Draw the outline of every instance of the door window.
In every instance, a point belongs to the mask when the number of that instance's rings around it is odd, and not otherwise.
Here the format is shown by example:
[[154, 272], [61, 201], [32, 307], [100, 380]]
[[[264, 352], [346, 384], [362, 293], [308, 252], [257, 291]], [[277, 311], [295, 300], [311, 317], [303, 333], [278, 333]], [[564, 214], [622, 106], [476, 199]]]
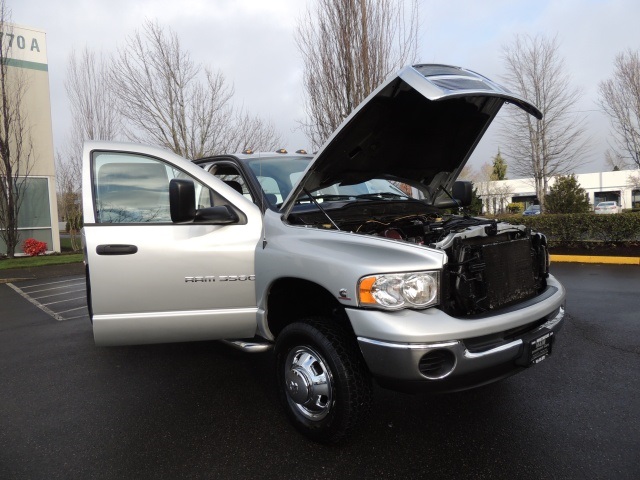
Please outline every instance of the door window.
[[234, 166], [228, 165], [214, 165], [209, 170], [209, 172], [231, 187], [250, 201], [254, 201], [244, 178]]
[[212, 196], [209, 189], [180, 171], [159, 160], [138, 155], [115, 153], [96, 153], [93, 159], [93, 174], [96, 215], [96, 223], [171, 223], [169, 200], [169, 181], [174, 178], [188, 178], [194, 181], [199, 208], [212, 206]]

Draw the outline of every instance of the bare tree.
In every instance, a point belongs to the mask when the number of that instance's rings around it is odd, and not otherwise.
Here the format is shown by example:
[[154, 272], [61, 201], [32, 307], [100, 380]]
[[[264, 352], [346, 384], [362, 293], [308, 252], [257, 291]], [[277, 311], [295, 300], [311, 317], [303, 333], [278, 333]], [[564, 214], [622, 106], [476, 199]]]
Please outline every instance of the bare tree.
[[629, 162], [629, 159], [624, 157], [618, 153], [610, 149], [605, 152], [605, 163], [612, 171], [623, 170], [627, 169], [632, 167], [633, 163]]
[[67, 224], [73, 250], [77, 250], [79, 246], [77, 235], [81, 225], [81, 192], [82, 148], [85, 140], [116, 140], [121, 134], [121, 118], [114, 106], [115, 99], [109, 85], [109, 61], [101, 54], [97, 54], [85, 47], [78, 55], [74, 50], [69, 54], [65, 87], [69, 101], [72, 118], [72, 126], [64, 148], [56, 153], [56, 174], [59, 210]]
[[615, 69], [613, 77], [600, 83], [599, 87], [600, 97], [599, 101], [600, 105], [611, 121], [614, 138], [616, 153], [624, 159], [624, 163], [635, 165], [636, 168], [640, 168], [640, 52], [629, 50], [616, 56], [615, 63]]
[[115, 140], [121, 135], [121, 118], [114, 106], [116, 99], [112, 91], [109, 87], [109, 60], [101, 54], [97, 54], [86, 47], [78, 54], [72, 50], [68, 60], [65, 87], [70, 105], [72, 120], [72, 128], [69, 143], [71, 151], [66, 153], [75, 160], [81, 161], [82, 145], [85, 140]]
[[318, 0], [313, 7], [309, 8], [297, 26], [296, 41], [304, 63], [304, 87], [306, 92], [305, 105], [308, 120], [302, 123], [303, 129], [315, 148], [321, 146], [350, 113], [359, 104], [391, 73], [406, 63], [414, 61], [417, 49], [418, 11], [417, 1], [401, 2], [394, 0]]
[[133, 128], [126, 133], [130, 139], [160, 145], [186, 158], [196, 158], [209, 155], [247, 147], [258, 149], [274, 149], [281, 141], [272, 125], [237, 109], [232, 106], [233, 88], [227, 84], [223, 74], [203, 67], [192, 60], [190, 54], [182, 48], [175, 32], [165, 29], [155, 22], [146, 21], [142, 31], [137, 31], [118, 52], [110, 72], [110, 83], [118, 100], [117, 104], [120, 112]]
[[6, 246], [6, 255], [13, 259], [19, 240], [18, 222], [20, 210], [26, 190], [28, 178], [34, 163], [34, 152], [31, 134], [31, 126], [28, 120], [24, 100], [28, 90], [28, 78], [22, 69], [10, 66], [11, 53], [14, 42], [11, 23], [11, 14], [4, 0], [0, 0], [0, 162], [0, 235]]
[[68, 158], [65, 160], [61, 153], [57, 151], [56, 158], [56, 177], [58, 209], [66, 223], [66, 229], [70, 236], [72, 250], [76, 251], [80, 250], [81, 245], [78, 237], [79, 231], [82, 226], [81, 179], [81, 172], [80, 163], [72, 161]]
[[479, 180], [481, 174], [469, 163], [467, 162], [459, 174], [458, 177], [459, 180], [468, 181], [475, 183]]
[[544, 211], [544, 197], [549, 189], [549, 179], [555, 176], [572, 173], [576, 167], [582, 164], [589, 145], [585, 133], [584, 119], [574, 112], [574, 108], [580, 97], [580, 90], [572, 87], [562, 59], [559, 55], [557, 38], [550, 39], [543, 37], [517, 36], [511, 45], [503, 47], [503, 58], [507, 72], [504, 79], [508, 87], [536, 104], [544, 114], [544, 118], [539, 121], [518, 109], [507, 109], [501, 135], [505, 143], [505, 153], [512, 159], [510, 163], [512, 170], [518, 175], [534, 178], [536, 194]]

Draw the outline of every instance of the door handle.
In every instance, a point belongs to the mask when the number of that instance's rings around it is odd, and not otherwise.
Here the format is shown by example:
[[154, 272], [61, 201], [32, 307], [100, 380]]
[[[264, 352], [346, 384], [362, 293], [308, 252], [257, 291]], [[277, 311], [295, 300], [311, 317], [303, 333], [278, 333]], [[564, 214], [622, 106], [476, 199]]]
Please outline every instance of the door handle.
[[96, 248], [96, 253], [99, 255], [127, 255], [134, 254], [138, 251], [138, 247], [134, 245], [118, 244], [113, 244], [111, 245], [98, 245]]

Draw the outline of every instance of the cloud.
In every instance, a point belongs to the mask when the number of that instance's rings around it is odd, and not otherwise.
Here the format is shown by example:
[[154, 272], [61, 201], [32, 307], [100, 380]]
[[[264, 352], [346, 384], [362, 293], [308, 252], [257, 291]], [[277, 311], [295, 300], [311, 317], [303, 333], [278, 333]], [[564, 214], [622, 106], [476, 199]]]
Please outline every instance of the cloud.
[[[112, 53], [146, 18], [155, 19], [175, 30], [194, 60], [221, 70], [235, 87], [235, 100], [245, 108], [275, 122], [287, 141], [285, 146], [290, 149], [308, 146], [295, 121], [303, 118], [302, 62], [296, 48], [294, 36], [295, 23], [311, 0], [185, 0], [180, 2], [165, 0], [128, 1], [124, 0], [67, 0], [64, 5], [46, 0], [22, 0], [12, 5], [14, 22], [41, 28], [47, 33], [54, 139], [57, 148], [61, 145], [70, 126], [67, 100], [63, 85], [68, 55], [73, 48], [80, 49], [86, 45], [93, 49]], [[594, 138], [594, 162], [584, 171], [597, 171], [602, 165], [603, 153], [607, 148], [608, 122], [596, 105], [598, 83], [611, 75], [615, 54], [628, 48], [640, 49], [636, 23], [640, 15], [640, 3], [635, 0], [523, 0], [516, 2], [509, 0], [465, 0], [445, 2], [430, 0], [420, 0], [420, 61], [448, 63], [473, 69], [495, 80], [502, 74], [501, 46], [512, 40], [516, 33], [558, 35], [567, 69], [576, 85], [583, 88], [584, 96], [578, 108], [587, 117], [590, 135]], [[472, 159], [476, 165], [491, 159], [499, 147], [492, 128]]]

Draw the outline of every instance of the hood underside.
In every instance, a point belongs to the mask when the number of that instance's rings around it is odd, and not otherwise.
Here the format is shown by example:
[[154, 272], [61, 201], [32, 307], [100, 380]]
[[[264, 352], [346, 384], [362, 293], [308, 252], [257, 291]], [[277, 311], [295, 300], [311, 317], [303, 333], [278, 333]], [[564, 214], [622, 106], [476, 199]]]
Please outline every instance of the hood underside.
[[454, 67], [439, 65], [418, 65], [405, 68], [389, 79], [368, 97], [344, 122], [322, 148], [285, 204], [290, 204], [303, 188], [312, 191], [338, 183], [345, 185], [359, 183], [374, 178], [384, 178], [406, 182], [433, 194], [441, 187], [449, 187], [504, 103], [511, 102], [539, 119], [543, 116], [534, 105], [476, 73]]

